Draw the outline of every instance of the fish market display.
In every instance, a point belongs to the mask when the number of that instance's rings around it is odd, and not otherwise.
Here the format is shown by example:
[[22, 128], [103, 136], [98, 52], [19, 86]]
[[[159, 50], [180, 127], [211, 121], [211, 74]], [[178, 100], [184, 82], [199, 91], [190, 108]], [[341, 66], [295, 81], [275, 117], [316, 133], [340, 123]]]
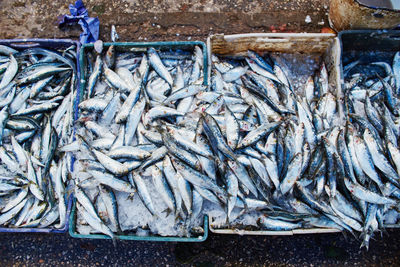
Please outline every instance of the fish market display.
[[394, 217], [396, 222], [399, 184], [398, 139], [397, 56], [392, 64], [376, 62], [370, 64], [382, 71], [380, 77], [373, 71], [365, 72], [354, 62], [345, 68], [346, 84], [344, 95], [336, 95], [340, 90], [330, 81], [328, 68], [324, 63], [306, 58], [293, 67], [283, 54], [272, 54], [263, 57], [249, 50], [246, 57], [231, 59], [212, 57], [211, 85], [203, 85], [203, 55], [198, 47], [193, 54], [157, 51], [149, 47], [146, 53], [117, 51], [116, 47], [111, 46], [101, 54], [88, 53], [85, 95], [79, 105], [80, 115], [76, 124], [78, 140], [65, 146], [62, 150], [75, 152], [77, 160], [74, 167], [75, 191], [78, 212], [77, 229], [80, 233], [102, 233], [113, 238], [118, 234], [191, 236], [198, 231], [203, 214], [211, 215], [215, 227], [281, 231], [303, 228], [332, 228], [353, 233], [366, 247], [375, 231], [382, 230], [384, 221]]
[[[283, 231], [304, 228], [333, 228], [350, 232], [362, 241], [362, 245], [367, 247], [374, 232], [384, 229], [384, 222], [396, 223], [400, 188], [399, 180], [398, 143], [399, 132], [397, 71], [399, 66], [397, 53], [392, 64], [385, 62], [372, 62], [368, 64], [357, 61], [349, 63], [344, 69], [346, 82], [344, 96], [337, 96], [337, 88], [329, 83], [327, 67], [322, 63], [315, 74], [307, 79], [301, 86], [292, 84], [289, 77], [293, 78], [287, 66], [277, 64], [269, 57], [263, 58], [249, 50], [248, 56], [242, 60], [231, 60], [221, 61], [213, 56], [212, 85], [210, 94], [241, 97], [246, 106], [238, 111], [235, 104], [225, 102], [216, 113], [206, 114], [205, 118], [218, 117], [224, 109], [224, 119], [220, 124], [221, 139], [210, 140], [217, 154], [217, 170], [225, 174], [221, 177], [228, 197], [225, 207], [227, 224], [223, 224], [220, 217], [218, 228], [234, 227]], [[247, 200], [250, 195], [268, 203], [257, 212], [253, 212]], [[231, 222], [232, 206], [230, 199], [237, 204], [239, 199], [246, 205]], [[242, 121], [252, 126], [252, 130], [240, 128]]]
[[71, 153], [59, 153], [58, 147], [72, 142], [73, 132], [73, 103], [75, 97], [76, 69], [76, 46], [71, 46], [65, 49], [55, 50], [40, 48], [30, 48], [19, 51], [4, 45], [0, 45], [0, 168], [0, 226], [14, 228], [64, 228], [67, 218], [67, 193], [69, 166], [71, 166]]
[[[143, 52], [125, 52], [112, 45], [99, 54], [87, 52], [86, 84], [83, 97], [79, 104], [80, 115], [75, 124], [77, 140], [63, 147], [62, 151], [73, 151], [76, 155], [73, 177], [75, 181], [75, 195], [77, 202], [77, 231], [82, 234], [102, 233], [113, 238], [117, 235], [128, 234], [144, 235], [153, 234], [165, 236], [197, 236], [202, 233], [200, 214], [203, 198], [194, 188], [186, 172], [198, 172], [202, 170], [196, 152], [208, 162], [213, 153], [204, 150], [187, 136], [194, 136], [194, 131], [178, 126], [178, 122], [183, 122], [189, 118], [185, 116], [194, 103], [194, 95], [207, 89], [203, 84], [204, 58], [202, 50], [197, 46], [190, 52], [181, 50], [161, 51], [149, 48]], [[208, 177], [203, 186], [202, 178], [194, 177], [194, 185], [207, 188], [211, 186], [223, 196], [224, 192]], [[177, 173], [178, 168], [183, 170]]]

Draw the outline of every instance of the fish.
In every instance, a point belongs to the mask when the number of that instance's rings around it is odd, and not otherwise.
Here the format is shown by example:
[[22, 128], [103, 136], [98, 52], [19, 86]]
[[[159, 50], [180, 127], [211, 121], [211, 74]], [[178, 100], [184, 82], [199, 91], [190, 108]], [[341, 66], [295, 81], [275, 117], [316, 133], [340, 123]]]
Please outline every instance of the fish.
[[153, 165], [152, 168], [152, 180], [154, 185], [156, 189], [159, 193], [164, 201], [167, 205], [169, 210], [169, 212], [175, 212], [175, 202], [172, 191], [171, 190], [161, 170], [155, 165]]
[[93, 170], [89, 170], [91, 171], [88, 171], [94, 178], [98, 180], [100, 184], [109, 186], [109, 187], [122, 192], [133, 193], [136, 191], [132, 186], [131, 184], [123, 180], [117, 178], [112, 175]]
[[257, 222], [261, 227], [263, 229], [277, 231], [289, 231], [295, 229], [301, 228], [302, 226], [302, 222], [294, 222], [296, 223], [286, 221], [268, 218], [267, 216], [260, 216], [262, 217], [258, 218]]
[[87, 223], [97, 231], [103, 233], [108, 236], [112, 239], [116, 238], [114, 234], [108, 226], [104, 224], [104, 223], [99, 217], [95, 217], [90, 214], [85, 208], [78, 203], [77, 206], [78, 211], [80, 211], [80, 213]]
[[116, 198], [114, 192], [108, 188], [108, 187], [101, 184], [99, 186], [100, 192], [100, 196], [102, 200], [106, 207], [107, 213], [110, 220], [111, 224], [116, 229], [117, 233], [121, 233], [122, 231], [120, 227], [118, 216], [118, 208]]
[[152, 199], [146, 186], [142, 178], [139, 174], [135, 173], [133, 173], [133, 179], [135, 183], [137, 190], [138, 193], [143, 203], [151, 214], [154, 216], [157, 216], [157, 213], [154, 207], [154, 205]]
[[4, 73], [0, 83], [0, 89], [2, 89], [8, 85], [13, 79], [17, 73], [18, 71], [18, 63], [13, 54], [10, 54], [10, 62], [9, 62], [6, 70], [5, 73]]
[[227, 192], [228, 196], [227, 215], [227, 221], [229, 222], [231, 219], [231, 214], [233, 209], [236, 205], [237, 197], [239, 190], [238, 177], [237, 179], [236, 175], [230, 170], [229, 169], [226, 175]]
[[150, 47], [147, 52], [147, 54], [150, 64], [154, 70], [158, 73], [161, 78], [163, 78], [171, 87], [173, 84], [173, 80], [171, 75], [162, 62], [157, 52], [154, 48]]

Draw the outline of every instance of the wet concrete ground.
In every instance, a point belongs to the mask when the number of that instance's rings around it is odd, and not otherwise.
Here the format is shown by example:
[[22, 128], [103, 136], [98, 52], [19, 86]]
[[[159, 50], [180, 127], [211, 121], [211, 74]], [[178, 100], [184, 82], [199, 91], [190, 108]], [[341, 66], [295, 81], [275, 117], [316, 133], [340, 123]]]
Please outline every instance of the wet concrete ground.
[[[276, 0], [272, 1], [254, 0], [202, 0], [198, 1], [180, 0], [115, 0], [111, 1], [103, 0], [86, 0], [85, 3], [91, 17], [99, 17], [101, 25], [100, 32], [101, 38], [106, 41], [110, 40], [110, 28], [114, 23], [122, 41], [186, 40], [205, 40], [209, 34], [218, 33], [230, 34], [235, 33], [280, 31], [289, 32], [319, 32], [322, 27], [328, 26], [327, 14], [329, 0]], [[69, 14], [68, 5], [76, 0], [65, 1], [61, 0], [1, 0], [0, 5], [0, 38], [75, 38], [79, 37], [80, 30], [61, 32], [57, 26], [57, 19], [60, 15]], [[305, 23], [306, 15], [310, 16], [311, 22]]]
[[389, 235], [376, 236], [376, 240], [372, 240], [369, 251], [359, 248], [360, 242], [351, 237], [346, 238], [341, 234], [329, 234], [267, 237], [224, 235], [212, 235], [203, 243], [170, 243], [118, 241], [115, 248], [110, 240], [94, 240], [74, 239], [64, 235], [20, 234], [0, 234], [0, 266], [121, 266], [194, 266], [201, 267], [224, 266], [343, 266], [351, 265], [358, 266], [398, 266], [400, 253], [400, 231], [389, 230]]

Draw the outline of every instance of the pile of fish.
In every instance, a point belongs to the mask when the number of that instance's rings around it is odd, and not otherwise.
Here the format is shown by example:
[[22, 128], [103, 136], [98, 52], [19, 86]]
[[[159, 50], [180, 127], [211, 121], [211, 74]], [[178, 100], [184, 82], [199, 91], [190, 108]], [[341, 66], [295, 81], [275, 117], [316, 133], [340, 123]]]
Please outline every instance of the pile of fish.
[[[192, 235], [202, 214], [211, 214], [216, 208], [224, 211], [226, 227], [237, 227], [241, 217], [251, 215], [260, 230], [291, 230], [299, 228], [333, 228], [347, 231], [362, 238], [365, 247], [377, 229], [382, 229], [385, 216], [396, 211], [399, 184], [397, 143], [398, 133], [397, 95], [394, 82], [397, 71], [388, 64], [373, 63], [386, 71], [385, 77], [366, 77], [363, 72], [349, 79], [344, 95], [337, 95], [338, 89], [335, 84], [330, 84], [328, 70], [323, 62], [302, 86], [292, 84], [289, 67], [276, 63], [279, 55], [261, 56], [249, 50], [246, 57], [222, 60], [212, 55], [211, 86], [203, 86], [203, 55], [197, 46], [193, 55], [175, 52], [158, 52], [151, 47], [144, 53], [116, 51], [111, 45], [103, 54], [88, 54], [86, 95], [79, 105], [80, 116], [77, 122], [77, 140], [64, 147], [62, 151], [75, 151], [77, 160], [74, 170], [78, 215], [77, 225], [89, 225], [89, 232], [100, 232], [114, 238], [115, 234], [148, 228], [152, 234], [161, 234], [151, 225], [154, 221], [168, 224], [181, 225], [186, 231], [177, 235]], [[144, 224], [134, 227], [120, 221], [126, 215], [134, 217], [142, 205], [147, 209], [139, 219]], [[139, 206], [134, 198], [142, 200]]]
[[19, 51], [4, 45], [0, 45], [0, 172], [0, 226], [38, 228], [64, 228], [67, 218], [67, 193], [65, 188], [68, 184], [68, 175], [72, 157], [72, 153], [59, 153], [58, 148], [72, 141], [73, 133], [73, 105], [75, 96], [76, 70], [76, 45], [60, 50], [52, 50], [41, 48], [30, 48]]
[[[400, 71], [399, 53], [395, 55], [393, 66], [384, 62], [363, 63], [356, 60], [343, 68], [346, 80], [344, 95], [336, 95], [339, 90], [329, 83], [327, 70], [323, 62], [315, 75], [310, 77], [302, 88], [294, 88], [288, 79], [287, 68], [281, 68], [269, 58], [262, 58], [249, 50], [248, 56], [237, 65], [237, 61], [220, 61], [214, 56], [212, 75], [212, 90], [221, 94], [239, 94], [248, 106], [244, 113], [236, 111], [225, 101], [226, 135], [216, 142], [220, 162], [227, 162], [229, 167], [219, 166], [218, 170], [225, 171], [225, 183], [228, 196], [245, 195], [249, 192], [269, 203], [266, 210], [258, 213], [258, 224], [261, 230], [291, 230], [301, 228], [333, 228], [347, 231], [362, 239], [362, 246], [368, 247], [370, 239], [374, 232], [384, 229], [384, 220], [396, 223], [398, 215], [400, 172], [398, 142], [399, 133], [398, 94]], [[256, 129], [241, 134], [241, 119], [251, 124]], [[220, 147], [223, 142], [231, 148], [224, 151]], [[229, 220], [230, 208], [228, 197], [227, 214]], [[236, 159], [237, 165], [229, 164]], [[232, 180], [231, 170], [235, 175]]]
[[[201, 210], [202, 197], [192, 190], [191, 186], [182, 176], [178, 176], [174, 167], [190, 168], [177, 158], [187, 157], [186, 162], [195, 159], [194, 168], [201, 170], [197, 157], [179, 147], [186, 141], [185, 131], [181, 132], [176, 123], [185, 120], [185, 116], [192, 104], [193, 95], [208, 88], [203, 83], [204, 56], [201, 49], [196, 46], [194, 52], [178, 51], [157, 52], [153, 47], [144, 52], [127, 52], [119, 51], [112, 45], [104, 53], [88, 53], [86, 74], [88, 74], [84, 97], [79, 104], [80, 115], [76, 123], [76, 141], [62, 148], [63, 151], [74, 151], [77, 159], [74, 166], [75, 192], [78, 213], [77, 222], [77, 230], [82, 233], [100, 232], [114, 238], [115, 233], [121, 234], [131, 232], [139, 233], [149, 229], [152, 234], [167, 235], [190, 235], [190, 232], [203, 230], [195, 227], [201, 223], [194, 223]], [[198, 153], [210, 157], [210, 153], [197, 148]]]

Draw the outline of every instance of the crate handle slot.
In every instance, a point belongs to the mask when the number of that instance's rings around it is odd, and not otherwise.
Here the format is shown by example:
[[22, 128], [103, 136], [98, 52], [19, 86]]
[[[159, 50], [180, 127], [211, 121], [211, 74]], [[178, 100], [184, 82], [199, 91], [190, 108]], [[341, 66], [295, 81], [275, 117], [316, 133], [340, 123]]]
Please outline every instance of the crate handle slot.
[[9, 45], [15, 48], [31, 48], [40, 46], [40, 44], [35, 42], [31, 42], [27, 43], [10, 43]]
[[396, 35], [391, 35], [388, 37], [392, 39], [399, 40], [400, 39], [400, 35], [394, 34]]

